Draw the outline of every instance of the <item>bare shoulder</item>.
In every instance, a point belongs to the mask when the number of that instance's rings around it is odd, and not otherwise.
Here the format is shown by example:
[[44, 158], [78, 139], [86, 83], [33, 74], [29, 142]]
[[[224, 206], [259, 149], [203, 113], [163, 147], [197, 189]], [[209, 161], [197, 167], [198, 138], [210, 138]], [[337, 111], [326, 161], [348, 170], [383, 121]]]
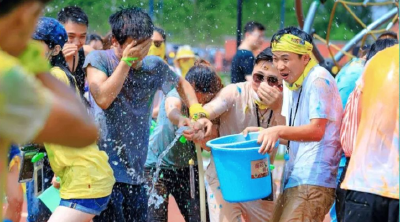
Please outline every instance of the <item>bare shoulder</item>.
[[86, 56], [91, 52], [95, 50], [90, 46], [88, 45], [84, 45], [83, 47], [85, 55]]

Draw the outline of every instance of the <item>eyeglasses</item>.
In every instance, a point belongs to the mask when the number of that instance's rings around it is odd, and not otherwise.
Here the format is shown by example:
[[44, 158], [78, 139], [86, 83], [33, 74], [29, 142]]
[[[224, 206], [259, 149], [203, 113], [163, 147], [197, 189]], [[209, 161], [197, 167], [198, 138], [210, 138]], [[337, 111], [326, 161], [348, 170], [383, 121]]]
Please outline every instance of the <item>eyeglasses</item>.
[[153, 41], [153, 42], [155, 46], [156, 48], [157, 46], [157, 48], [161, 46], [164, 41]]
[[278, 78], [274, 76], [270, 76], [266, 77], [264, 75], [260, 74], [253, 74], [253, 81], [258, 84], [265, 81], [265, 79], [269, 86], [274, 87], [272, 86], [277, 86], [281, 91], [283, 88], [283, 84], [279, 84]]

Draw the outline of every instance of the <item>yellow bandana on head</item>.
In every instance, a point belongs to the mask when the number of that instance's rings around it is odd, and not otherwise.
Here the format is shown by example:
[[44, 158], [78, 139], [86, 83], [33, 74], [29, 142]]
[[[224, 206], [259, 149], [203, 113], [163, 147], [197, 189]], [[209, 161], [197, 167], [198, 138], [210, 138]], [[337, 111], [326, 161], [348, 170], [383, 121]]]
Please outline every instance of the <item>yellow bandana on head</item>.
[[313, 67], [318, 64], [312, 55], [313, 45], [310, 43], [294, 35], [290, 34], [284, 34], [272, 42], [272, 52], [282, 51], [285, 52], [290, 52], [302, 55], [308, 54], [311, 58], [300, 77], [292, 84], [285, 82], [286, 86], [291, 90], [298, 90], [301, 86], [304, 80], [307, 76]]

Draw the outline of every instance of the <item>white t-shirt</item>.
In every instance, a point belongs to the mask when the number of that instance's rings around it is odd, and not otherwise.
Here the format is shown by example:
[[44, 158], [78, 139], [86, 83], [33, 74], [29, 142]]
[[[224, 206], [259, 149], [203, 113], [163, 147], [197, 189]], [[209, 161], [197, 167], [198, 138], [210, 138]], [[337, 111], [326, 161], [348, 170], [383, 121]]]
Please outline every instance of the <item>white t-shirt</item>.
[[[289, 125], [290, 113], [292, 117], [292, 126], [300, 126], [310, 124], [310, 120], [316, 118], [322, 118], [328, 120], [323, 138], [318, 142], [304, 142], [290, 141], [290, 159], [286, 162], [284, 183], [285, 185], [284, 189], [295, 187], [301, 185], [312, 185], [332, 188], [336, 188], [336, 176], [341, 153], [340, 138], [340, 130], [342, 115], [342, 105], [338, 89], [335, 80], [327, 70], [318, 65], [311, 69], [309, 75], [305, 78], [302, 88], [296, 91], [292, 91], [284, 86], [284, 95], [282, 111], [282, 115], [286, 117], [286, 124]], [[299, 96], [300, 96], [299, 104], [296, 116], [296, 106]]]

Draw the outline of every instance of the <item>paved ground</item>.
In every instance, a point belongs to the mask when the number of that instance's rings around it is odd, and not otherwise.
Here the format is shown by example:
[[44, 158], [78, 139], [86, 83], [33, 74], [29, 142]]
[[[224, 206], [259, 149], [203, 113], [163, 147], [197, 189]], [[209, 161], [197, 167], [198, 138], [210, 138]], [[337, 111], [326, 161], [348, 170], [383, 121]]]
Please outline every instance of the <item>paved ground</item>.
[[[171, 195], [170, 200], [168, 216], [168, 221], [171, 222], [185, 222], [179, 210], [173, 197]], [[274, 165], [275, 165], [274, 176], [275, 182], [278, 186], [280, 184], [280, 180], [283, 169], [283, 161], [276, 161]], [[26, 202], [24, 204], [24, 209], [22, 215], [21, 222], [26, 222], [27, 213]], [[327, 215], [324, 221], [325, 222], [330, 222], [330, 219], [328, 215]], [[278, 189], [279, 191], [279, 186]]]

